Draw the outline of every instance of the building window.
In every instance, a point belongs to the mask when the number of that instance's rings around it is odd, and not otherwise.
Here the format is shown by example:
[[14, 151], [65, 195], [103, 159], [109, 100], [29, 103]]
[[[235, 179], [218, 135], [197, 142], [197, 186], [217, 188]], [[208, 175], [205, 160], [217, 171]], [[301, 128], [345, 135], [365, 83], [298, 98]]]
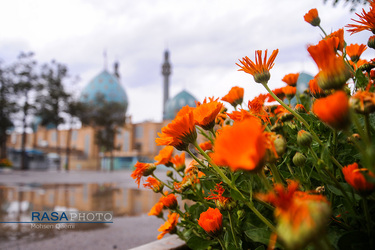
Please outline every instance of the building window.
[[128, 152], [130, 147], [129, 148], [130, 144], [129, 139], [130, 139], [130, 135], [129, 131], [125, 131], [124, 136], [123, 147], [123, 151]]
[[136, 126], [135, 129], [135, 136], [138, 140], [139, 139], [143, 137], [143, 127], [141, 126]]
[[86, 135], [85, 136], [85, 142], [84, 151], [87, 157], [89, 155], [90, 145], [90, 135], [88, 134]]

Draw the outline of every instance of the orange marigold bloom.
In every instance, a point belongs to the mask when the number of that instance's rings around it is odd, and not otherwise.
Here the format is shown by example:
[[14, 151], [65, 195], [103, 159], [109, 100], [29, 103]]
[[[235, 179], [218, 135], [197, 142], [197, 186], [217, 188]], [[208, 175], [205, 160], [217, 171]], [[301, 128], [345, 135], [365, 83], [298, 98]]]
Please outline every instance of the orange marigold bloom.
[[221, 231], [222, 229], [222, 223], [223, 217], [219, 209], [215, 208], [216, 209], [210, 208], [205, 212], [202, 212], [198, 221], [198, 223], [208, 234], [217, 236]]
[[254, 117], [254, 115], [249, 112], [248, 111], [243, 109], [239, 109], [238, 111], [234, 111], [231, 113], [227, 113], [227, 114], [232, 120], [237, 122], [238, 121], [242, 121], [242, 120]]
[[365, 168], [359, 168], [357, 163], [354, 163], [344, 167], [342, 170], [344, 177], [348, 184], [350, 184], [354, 189], [363, 194], [369, 194], [373, 191], [375, 190], [375, 184], [367, 181], [364, 176], [364, 173], [367, 173], [367, 175], [372, 177], [375, 178], [375, 176], [372, 172]]
[[360, 20], [350, 19], [353, 21], [357, 23], [359, 24], [349, 24], [345, 26], [349, 28], [348, 31], [352, 34], [357, 33], [366, 30], [368, 30], [375, 34], [375, 11], [373, 1], [371, 1], [370, 4], [370, 9], [367, 13], [363, 8], [362, 10], [362, 14], [360, 14], [356, 13]]
[[339, 41], [337, 45], [336, 49], [342, 52], [345, 45], [344, 34], [344, 30], [342, 29], [340, 29], [328, 35], [325, 39], [332, 38], [332, 37], [336, 37], [340, 40]]
[[331, 95], [324, 98], [318, 99], [313, 104], [312, 110], [318, 117], [321, 120], [330, 126], [335, 129], [340, 129], [338, 130], [345, 129], [349, 124], [349, 108], [348, 97], [344, 91], [337, 91]]
[[318, 82], [316, 78], [314, 78], [309, 81], [309, 91], [312, 96], [316, 98], [326, 97], [325, 91], [320, 88], [318, 84]]
[[175, 155], [171, 160], [171, 162], [175, 165], [175, 169], [178, 171], [184, 171], [185, 167], [185, 152], [182, 152], [181, 155]]
[[220, 99], [223, 101], [225, 101], [229, 103], [234, 107], [238, 106], [236, 105], [241, 105], [243, 101], [244, 92], [244, 88], [238, 87], [239, 86], [235, 86], [231, 88], [232, 89], [228, 92], [229, 93]]
[[349, 102], [350, 106], [358, 113], [367, 114], [371, 113], [375, 111], [375, 93], [367, 91], [358, 91], [350, 98]]
[[268, 123], [270, 123], [269, 116], [268, 118], [268, 113], [265, 111], [264, 106], [265, 99], [267, 98], [267, 95], [263, 94], [260, 94], [260, 95], [256, 97], [252, 100], [248, 102], [249, 113], [263, 120], [263, 122]]
[[309, 12], [304, 15], [304, 20], [309, 23], [313, 26], [319, 26], [320, 24], [320, 19], [318, 15], [318, 12], [316, 8], [309, 10]]
[[162, 202], [164, 206], [170, 209], [172, 209], [176, 208], [177, 204], [177, 199], [175, 195], [173, 193], [169, 194], [167, 193], [169, 192], [165, 192], [165, 196], [163, 196], [160, 198], [160, 202]]
[[163, 203], [159, 202], [157, 202], [151, 209], [149, 213], [147, 214], [150, 216], [154, 216], [152, 215], [159, 217], [163, 216], [162, 215], [164, 206]]
[[256, 50], [255, 53], [255, 63], [248, 58], [247, 56], [242, 58], [242, 62], [241, 60], [239, 60], [242, 65], [242, 66], [236, 63], [241, 69], [238, 71], [243, 71], [246, 73], [253, 75], [255, 82], [265, 84], [269, 81], [270, 77], [270, 73], [269, 71], [274, 65], [274, 61], [278, 53], [278, 49], [277, 49], [272, 52], [272, 53], [267, 62], [267, 50], [265, 50], [265, 54], [262, 62], [262, 51], [260, 50]]
[[349, 57], [350, 57], [351, 61], [356, 62], [357, 62], [362, 54], [367, 48], [367, 46], [363, 44], [357, 45], [359, 44], [351, 44], [346, 47], [346, 52]]
[[323, 90], [330, 89], [339, 89], [343, 87], [350, 76], [350, 72], [347, 67], [342, 56], [337, 56], [335, 51], [338, 46], [339, 40], [336, 36], [325, 40], [321, 40], [317, 45], [308, 47], [308, 51], [316, 63], [320, 71], [317, 76], [318, 84]]
[[[280, 99], [283, 100], [285, 97], [285, 93], [283, 92], [283, 88], [278, 88], [271, 91]], [[267, 96], [268, 98], [267, 102], [272, 102], [276, 101], [268, 92]]]
[[214, 190], [210, 190], [209, 195], [209, 196], [204, 198], [204, 199], [209, 200], [215, 200], [215, 203], [219, 210], [229, 210], [233, 209], [236, 204], [230, 197], [224, 197], [223, 195], [225, 191], [225, 189], [221, 186], [222, 182], [218, 183], [217, 183], [215, 188]]
[[286, 75], [285, 75], [282, 80], [283, 81], [289, 85], [290, 86], [295, 87], [297, 83], [297, 81], [299, 77], [299, 73], [291, 73]]
[[275, 206], [274, 215], [277, 221], [276, 232], [288, 249], [302, 249], [312, 240], [316, 238], [319, 234], [323, 233], [331, 213], [330, 205], [325, 197], [321, 195], [315, 195], [304, 192], [298, 191], [298, 183], [292, 180], [285, 189], [282, 184], [277, 184], [274, 186], [274, 190], [266, 194], [258, 194], [257, 197], [264, 201], [269, 202]]
[[153, 177], [149, 177], [146, 179], [146, 183], [142, 185], [146, 188], [152, 189], [153, 191], [157, 193], [157, 192], [161, 192], [164, 186], [162, 183], [155, 178]]
[[219, 165], [224, 166], [228, 166], [233, 170], [242, 169], [250, 171], [258, 171], [262, 166], [266, 149], [265, 144], [266, 139], [263, 132], [263, 128], [258, 118], [250, 118], [239, 122], [235, 122], [233, 126], [227, 126], [223, 128], [221, 132], [217, 137], [215, 142], [214, 151], [211, 155], [214, 162]]
[[135, 167], [135, 170], [132, 172], [131, 177], [136, 180], [137, 185], [138, 183], [138, 187], [139, 189], [141, 179], [143, 176], [147, 176], [151, 174], [156, 168], [154, 164], [137, 162], [134, 167]]
[[290, 86], [286, 86], [282, 88], [282, 89], [284, 93], [287, 98], [288, 99], [290, 100], [291, 99], [295, 96], [297, 89], [296, 87]]
[[175, 147], [178, 150], [185, 150], [189, 144], [194, 142], [196, 140], [197, 136], [193, 111], [191, 107], [185, 106], [179, 112], [174, 120], [166, 126], [162, 128], [161, 133], [158, 133], [159, 138], [155, 140], [158, 146], [163, 145], [167, 145]]
[[168, 218], [166, 222], [162, 225], [161, 226], [158, 230], [158, 231], [162, 232], [162, 233], [158, 235], [157, 239], [159, 240], [162, 239], [165, 234], [169, 233], [173, 233], [175, 230], [178, 222], [179, 216], [177, 213], [172, 213], [168, 215]]
[[163, 164], [161, 165], [168, 165], [171, 161], [172, 154], [174, 149], [173, 146], [167, 146], [160, 150], [160, 151], [158, 155], [154, 157], [155, 162], [156, 160], [155, 165]]
[[212, 143], [210, 141], [206, 141], [204, 142], [199, 144], [199, 147], [204, 151], [208, 150], [212, 150]]
[[307, 113], [307, 111], [303, 105], [301, 104], [297, 104], [294, 109], [298, 112], [301, 113]]
[[194, 117], [196, 124], [206, 130], [209, 130], [213, 128], [215, 124], [215, 120], [217, 116], [220, 112], [223, 106], [223, 104], [215, 100], [210, 102], [201, 104], [194, 109]]

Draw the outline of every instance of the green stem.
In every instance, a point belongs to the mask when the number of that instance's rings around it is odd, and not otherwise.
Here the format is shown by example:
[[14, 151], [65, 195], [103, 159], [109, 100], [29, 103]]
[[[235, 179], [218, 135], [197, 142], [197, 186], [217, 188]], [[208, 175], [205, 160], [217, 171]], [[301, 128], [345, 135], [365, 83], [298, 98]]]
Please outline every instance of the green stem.
[[207, 166], [202, 163], [200, 159], [199, 159], [187, 148], [186, 150], [188, 154], [204, 168], [207, 168]]
[[230, 223], [231, 230], [235, 245], [238, 250], [239, 248], [239, 244], [238, 246], [237, 240], [235, 235], [233, 226], [232, 221], [231, 215], [230, 211], [228, 211], [228, 215]]
[[152, 176], [160, 182], [162, 183], [171, 190], [173, 190], [173, 187], [164, 182], [157, 177], [156, 176], [153, 172], [152, 175]]
[[222, 249], [225, 250], [226, 250], [225, 245], [220, 238], [221, 237], [217, 237], [217, 239], [220, 244]]
[[283, 184], [283, 180], [275, 164], [274, 163], [270, 163], [272, 164], [269, 164], [269, 166], [271, 169], [273, 175], [277, 183], [282, 184]]
[[212, 144], [214, 143], [213, 139], [205, 133], [205, 131], [198, 126], [196, 126], [202, 135], [208, 139]]
[[326, 38], [327, 35], [323, 28], [319, 25], [318, 26], [325, 36]]
[[261, 170], [258, 174], [259, 177], [266, 188], [267, 190], [271, 190], [272, 188], [271, 184], [268, 181], [263, 170]]

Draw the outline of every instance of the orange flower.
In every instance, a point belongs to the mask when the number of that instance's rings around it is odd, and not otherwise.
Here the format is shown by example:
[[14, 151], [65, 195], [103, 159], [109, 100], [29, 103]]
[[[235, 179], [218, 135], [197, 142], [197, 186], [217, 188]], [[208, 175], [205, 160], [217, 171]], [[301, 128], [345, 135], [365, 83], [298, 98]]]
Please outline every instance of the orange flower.
[[171, 162], [175, 165], [175, 169], [178, 171], [184, 171], [185, 167], [185, 152], [182, 152], [181, 155], [175, 155], [171, 160]]
[[223, 99], [220, 99], [229, 103], [234, 107], [238, 106], [236, 105], [241, 105], [243, 101], [244, 92], [244, 88], [239, 87], [235, 86], [231, 88], [231, 89], [228, 93], [228, 94], [221, 98]]
[[304, 15], [304, 20], [309, 23], [313, 26], [319, 26], [320, 24], [320, 19], [318, 15], [318, 12], [316, 8], [309, 10], [309, 12]]
[[256, 171], [261, 168], [266, 149], [265, 146], [265, 136], [263, 133], [263, 128], [258, 118], [250, 118], [239, 122], [235, 122], [233, 126], [227, 126], [223, 128], [221, 132], [217, 137], [215, 142], [214, 151], [211, 155], [214, 162], [219, 165], [224, 166], [228, 166], [233, 170], [242, 169], [250, 171]]
[[158, 230], [158, 231], [162, 232], [162, 233], [158, 235], [157, 239], [159, 240], [162, 239], [165, 234], [169, 233], [173, 233], [175, 230], [178, 222], [179, 216], [177, 213], [172, 213], [168, 215], [168, 220], [162, 225], [161, 226]]
[[247, 56], [242, 58], [242, 62], [241, 60], [239, 60], [242, 65], [242, 66], [236, 63], [241, 69], [238, 71], [243, 71], [246, 73], [253, 75], [255, 82], [265, 84], [269, 81], [270, 77], [270, 73], [269, 71], [274, 65], [274, 61], [278, 53], [278, 49], [277, 49], [272, 52], [272, 53], [267, 62], [267, 50], [265, 50], [264, 60], [262, 62], [262, 51], [260, 50], [256, 50], [255, 53], [255, 63], [248, 58]]
[[184, 106], [177, 115], [174, 120], [166, 126], [162, 128], [161, 133], [158, 133], [159, 138], [155, 140], [158, 146], [163, 145], [167, 145], [175, 147], [178, 150], [186, 150], [187, 146], [195, 141], [197, 137], [195, 126], [195, 122], [192, 108], [188, 106]]
[[146, 188], [152, 189], [154, 192], [158, 193], [156, 192], [161, 192], [164, 186], [162, 183], [155, 178], [153, 177], [148, 177], [146, 180], [146, 184], [144, 184], [142, 185]]
[[340, 51], [342, 52], [345, 45], [344, 34], [344, 30], [342, 29], [340, 29], [328, 35], [325, 39], [332, 38], [332, 37], [336, 37], [340, 40], [339, 41], [336, 48], [335, 49]]
[[176, 196], [172, 193], [168, 195], [168, 192], [165, 192], [165, 196], [163, 196], [160, 198], [160, 202], [162, 202], [164, 206], [170, 209], [173, 209], [177, 207], [177, 201]]
[[283, 81], [289, 85], [290, 86], [295, 87], [297, 83], [297, 81], [299, 77], [299, 73], [291, 73], [286, 75], [285, 75], [282, 80]]
[[362, 10], [362, 14], [360, 14], [356, 13], [360, 20], [350, 19], [353, 21], [358, 23], [360, 24], [349, 24], [345, 26], [349, 28], [348, 31], [352, 34], [357, 33], [366, 30], [368, 30], [375, 34], [375, 11], [373, 3], [371, 0], [370, 5], [370, 9], [367, 13], [363, 8]]
[[159, 217], [161, 217], [163, 212], [163, 207], [164, 207], [163, 203], [159, 202], [158, 202], [153, 206], [148, 214], [150, 216], [154, 216], [152, 215]]
[[301, 104], [297, 104], [294, 109], [298, 112], [301, 113], [307, 113], [307, 111], [303, 105]]
[[167, 146], [160, 150], [160, 151], [158, 155], [154, 157], [155, 163], [155, 165], [160, 165], [160, 164], [164, 165], [168, 165], [171, 161], [172, 154], [174, 149], [173, 146]]
[[290, 100], [291, 99], [295, 96], [297, 88], [292, 86], [288, 86], [290, 85], [283, 87], [282, 89], [287, 98], [288, 99]]
[[254, 117], [254, 115], [253, 115], [249, 112], [243, 109], [238, 110], [240, 111], [234, 111], [231, 113], [227, 113], [227, 114], [229, 117], [230, 118], [234, 121], [242, 121], [242, 120]]
[[362, 54], [367, 48], [367, 46], [363, 44], [360, 45], [356, 44], [351, 44], [346, 47], [346, 51], [347, 55], [351, 58], [351, 61], [356, 62], [357, 62]]
[[305, 192], [297, 191], [298, 187], [298, 183], [294, 181], [290, 181], [286, 190], [281, 184], [277, 184], [274, 186], [274, 190], [266, 194], [258, 194], [257, 197], [265, 202], [269, 202], [275, 206], [274, 215], [277, 221], [276, 232], [288, 249], [303, 249], [309, 242], [317, 237], [323, 232], [331, 214], [330, 206], [326, 198], [321, 195], [313, 195]]
[[222, 228], [222, 223], [223, 217], [219, 209], [215, 208], [216, 209], [210, 208], [205, 212], [202, 212], [198, 221], [198, 223], [207, 233], [211, 235], [216, 236], [221, 232]]
[[212, 143], [209, 141], [204, 142], [199, 144], [200, 148], [204, 151], [208, 150], [212, 150]]
[[220, 112], [223, 106], [223, 104], [214, 100], [211, 101], [207, 103], [204, 103], [198, 106], [194, 109], [194, 117], [196, 124], [206, 130], [209, 130], [213, 128], [215, 124], [215, 119], [216, 117]]
[[364, 176], [364, 173], [367, 173], [367, 175], [372, 177], [375, 178], [375, 176], [372, 172], [365, 168], [359, 168], [357, 163], [354, 163], [344, 167], [342, 170], [344, 177], [348, 184], [350, 184], [354, 189], [363, 194], [369, 194], [373, 191], [375, 190], [375, 184], [367, 181]]
[[236, 204], [230, 197], [224, 197], [223, 194], [225, 191], [225, 189], [221, 186], [222, 182], [221, 182], [217, 184], [214, 190], [210, 190], [209, 196], [204, 198], [207, 200], [215, 200], [215, 203], [219, 210], [229, 210], [233, 209]]
[[310, 93], [313, 97], [318, 98], [325, 97], [326, 95], [324, 91], [319, 86], [316, 78], [314, 78], [309, 81], [309, 89]]
[[375, 93], [367, 91], [358, 91], [350, 98], [349, 102], [350, 106], [358, 113], [367, 114], [371, 113], [375, 111]]
[[263, 94], [260, 94], [260, 95], [256, 97], [252, 100], [248, 102], [248, 106], [250, 114], [259, 118], [263, 120], [263, 122], [268, 123], [270, 123], [269, 116], [268, 118], [268, 113], [265, 111], [264, 106], [265, 99], [267, 98], [267, 95]]
[[138, 189], [139, 187], [141, 178], [144, 176], [147, 176], [151, 174], [156, 168], [154, 164], [137, 162], [134, 167], [135, 167], [135, 169], [131, 175], [132, 178], [135, 179], [137, 184], [138, 184]]
[[186, 172], [186, 173], [181, 182], [175, 182], [174, 185], [175, 189], [180, 192], [182, 192], [189, 188], [195, 189], [195, 184], [199, 183], [200, 182], [199, 178], [203, 177], [205, 175], [203, 173], [199, 171], [197, 167], [193, 166], [195, 167], [189, 167]]
[[330, 89], [339, 89], [343, 87], [350, 76], [350, 72], [347, 67], [342, 56], [337, 56], [335, 51], [338, 46], [339, 40], [336, 36], [328, 39], [319, 41], [318, 45], [308, 47], [308, 51], [316, 63], [320, 71], [317, 76], [318, 84], [323, 90]]
[[[283, 93], [283, 88], [278, 88], [271, 91], [280, 99], [283, 100], [285, 96], [284, 91]], [[267, 102], [272, 102], [276, 101], [268, 92], [267, 96], [268, 98]]]
[[348, 97], [344, 91], [336, 91], [335, 93], [329, 96], [324, 98], [318, 99], [314, 102], [312, 110], [318, 117], [321, 120], [333, 128], [338, 130], [345, 129], [349, 124], [349, 110]]

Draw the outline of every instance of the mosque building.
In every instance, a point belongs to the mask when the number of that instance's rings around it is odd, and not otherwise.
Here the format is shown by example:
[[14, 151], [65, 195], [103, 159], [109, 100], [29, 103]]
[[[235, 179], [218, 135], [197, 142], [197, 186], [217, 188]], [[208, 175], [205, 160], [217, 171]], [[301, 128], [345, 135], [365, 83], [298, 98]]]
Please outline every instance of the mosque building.
[[[187, 105], [195, 107], [196, 100], [186, 89], [169, 99], [169, 82], [172, 72], [169, 60], [169, 52], [166, 50], [164, 54], [164, 61], [162, 65], [163, 87], [163, 120], [159, 122], [146, 121], [139, 123], [132, 123], [131, 116], [126, 116], [126, 121], [124, 127], [118, 128], [118, 132], [115, 137], [115, 146], [118, 148], [113, 152], [114, 160], [114, 169], [122, 169], [131, 168], [137, 161], [152, 162], [154, 156], [158, 154], [162, 147], [156, 145], [155, 140], [162, 127], [168, 124], [182, 107]], [[61, 169], [69, 160], [69, 170], [98, 170], [109, 169], [109, 156], [99, 150], [98, 146], [95, 143], [95, 129], [86, 125], [78, 129], [66, 130], [61, 130], [51, 127], [43, 127], [39, 125], [38, 118], [33, 125], [33, 133], [28, 134], [26, 147], [29, 152], [42, 152], [45, 154], [56, 152], [57, 144], [57, 131], [59, 134], [59, 146], [61, 159], [60, 164]], [[117, 102], [123, 105], [125, 114], [129, 103], [128, 95], [121, 84], [121, 79], [118, 69], [120, 64], [116, 62], [112, 73], [105, 69], [96, 76], [85, 86], [80, 95], [80, 101], [92, 105], [96, 105], [95, 98], [99, 93], [108, 102]], [[21, 134], [12, 133], [7, 144], [10, 150], [19, 150], [21, 147]], [[29, 169], [43, 168], [43, 164], [32, 161], [28, 164]], [[20, 158], [10, 156], [11, 160], [15, 166], [19, 165]], [[65, 151], [69, 143], [71, 150], [69, 159], [66, 159]]]

